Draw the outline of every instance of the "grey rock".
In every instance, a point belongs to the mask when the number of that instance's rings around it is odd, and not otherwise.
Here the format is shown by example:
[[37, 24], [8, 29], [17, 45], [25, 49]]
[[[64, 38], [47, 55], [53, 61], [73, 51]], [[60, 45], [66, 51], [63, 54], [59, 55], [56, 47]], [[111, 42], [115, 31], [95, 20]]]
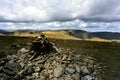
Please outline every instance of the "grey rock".
[[67, 58], [67, 56], [65, 55], [63, 55], [62, 60], [66, 60]]
[[62, 66], [58, 65], [54, 70], [53, 75], [56, 77], [60, 77], [64, 72], [64, 68]]
[[82, 66], [81, 69], [81, 71], [83, 75], [90, 74], [90, 73], [86, 66]]
[[21, 67], [21, 65], [19, 63], [15, 62], [13, 60], [9, 61], [9, 62], [5, 64], [5, 68], [6, 68], [17, 73], [18, 72], [20, 71]]
[[52, 49], [53, 51], [59, 53], [61, 53], [59, 49], [54, 45], [53, 44]]
[[93, 77], [89, 76], [91, 75], [87, 75], [83, 77], [81, 77], [81, 80], [93, 80]]
[[80, 80], [80, 76], [75, 74], [73, 74], [72, 77], [73, 80]]
[[18, 74], [14, 76], [14, 79], [17, 80], [22, 80], [23, 76], [22, 75], [18, 75]]
[[7, 75], [3, 73], [1, 74], [0, 75], [0, 80], [11, 80], [11, 78]]
[[80, 67], [78, 66], [76, 66], [76, 71], [80, 73], [81, 71]]
[[24, 75], [29, 75], [35, 72], [34, 71], [34, 70], [32, 66], [26, 66], [22, 73]]
[[41, 71], [41, 67], [36, 67], [35, 70], [35, 72], [37, 72]]
[[44, 64], [46, 60], [42, 59], [44, 60], [40, 60], [35, 63], [37, 64]]
[[0, 67], [0, 72], [2, 72], [3, 71], [3, 67], [1, 65]]
[[5, 69], [3, 69], [3, 72], [8, 75], [13, 76], [15, 75], [15, 73], [9, 70]]
[[30, 50], [28, 50], [24, 48], [23, 48], [19, 50], [18, 49], [18, 53], [25, 53], [29, 51]]
[[42, 76], [46, 78], [49, 78], [50, 73], [49, 75], [48, 70], [43, 70], [41, 73]]
[[0, 61], [0, 66], [2, 66], [7, 62], [3, 60], [4, 61]]
[[69, 67], [65, 68], [66, 71], [72, 74], [75, 73], [75, 69], [69, 68], [67, 68]]
[[93, 79], [96, 80], [103, 80], [98, 76], [97, 76]]

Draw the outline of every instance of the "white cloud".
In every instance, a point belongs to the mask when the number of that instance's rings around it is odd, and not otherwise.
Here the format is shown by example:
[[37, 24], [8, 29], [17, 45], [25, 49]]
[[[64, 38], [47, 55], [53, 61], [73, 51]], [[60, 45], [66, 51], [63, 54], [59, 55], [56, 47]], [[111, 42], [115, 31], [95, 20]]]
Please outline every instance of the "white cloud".
[[8, 23], [4, 22], [1, 22], [0, 25], [0, 29], [9, 29], [7, 30], [14, 29], [12, 30], [17, 29], [27, 29], [42, 30], [49, 30], [47, 29], [51, 30], [66, 29], [77, 29], [84, 30], [92, 32], [99, 31], [107, 31], [116, 32], [120, 32], [120, 23], [118, 22], [86, 22], [76, 19], [77, 20], [62, 22], [57, 22], [59, 21], [52, 22], [40, 23], [36, 22], [28, 23], [20, 23], [6, 22]]

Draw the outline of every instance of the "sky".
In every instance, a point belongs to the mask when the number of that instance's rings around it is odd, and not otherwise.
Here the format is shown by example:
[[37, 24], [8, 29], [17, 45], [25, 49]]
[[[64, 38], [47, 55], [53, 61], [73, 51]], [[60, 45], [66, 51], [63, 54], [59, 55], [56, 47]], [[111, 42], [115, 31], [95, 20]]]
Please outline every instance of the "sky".
[[45, 30], [49, 30], [68, 29], [76, 29], [85, 30], [91, 32], [105, 31], [114, 32], [120, 32], [120, 1], [118, 0], [0, 0], [0, 29], [7, 30], [26, 29]]

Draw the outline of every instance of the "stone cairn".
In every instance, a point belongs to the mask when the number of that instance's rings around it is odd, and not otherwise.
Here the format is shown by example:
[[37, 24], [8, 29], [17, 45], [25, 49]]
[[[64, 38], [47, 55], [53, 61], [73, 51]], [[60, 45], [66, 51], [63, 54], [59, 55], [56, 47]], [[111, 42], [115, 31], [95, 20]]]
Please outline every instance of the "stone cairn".
[[69, 49], [58, 48], [59, 52], [57, 51], [51, 52], [48, 54], [41, 54], [31, 59], [31, 57], [32, 57], [30, 53], [31, 51], [24, 48], [18, 50], [17, 54], [13, 55], [7, 55], [7, 57], [0, 60], [0, 80], [102, 80], [99, 74], [100, 74], [101, 67], [100, 66], [95, 60], [93, 57], [79, 53], [76, 54], [76, 52]]

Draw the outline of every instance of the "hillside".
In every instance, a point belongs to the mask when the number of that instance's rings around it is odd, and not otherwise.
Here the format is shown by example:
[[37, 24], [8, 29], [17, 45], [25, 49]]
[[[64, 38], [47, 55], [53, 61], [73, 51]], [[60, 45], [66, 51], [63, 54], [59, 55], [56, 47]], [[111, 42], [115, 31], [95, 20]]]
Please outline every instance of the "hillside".
[[5, 34], [5, 35], [9, 34], [13, 34], [15, 33], [4, 30], [0, 30], [0, 34]]
[[114, 40], [120, 40], [120, 33], [110, 32], [89, 32], [81, 30], [65, 30], [69, 35], [77, 37], [83, 39], [88, 39], [97, 38], [101, 39]]
[[90, 34], [100, 38], [112, 40], [112, 39], [119, 40], [120, 40], [120, 33], [107, 32], [96, 32], [92, 33], [88, 33]]
[[5, 35], [7, 34], [8, 36], [10, 34], [14, 36], [30, 36], [34, 37], [39, 36], [42, 31], [49, 39], [50, 38], [65, 39], [80, 40], [81, 39], [86, 40], [97, 41], [101, 41], [116, 40], [120, 40], [120, 33], [108, 32], [89, 32], [81, 30], [47, 30], [41, 31], [37, 30], [20, 30], [10, 31], [6, 31], [0, 30], [0, 34], [1, 33]]

